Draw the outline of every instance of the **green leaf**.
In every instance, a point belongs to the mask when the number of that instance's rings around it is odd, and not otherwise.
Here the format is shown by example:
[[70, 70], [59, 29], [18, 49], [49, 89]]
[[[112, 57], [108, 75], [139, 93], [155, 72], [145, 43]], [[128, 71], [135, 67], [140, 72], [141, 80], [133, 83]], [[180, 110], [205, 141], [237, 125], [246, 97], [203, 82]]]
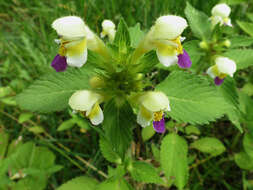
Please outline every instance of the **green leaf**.
[[90, 130], [91, 129], [90, 124], [88, 121], [83, 118], [79, 117], [74, 117], [73, 119], [76, 124], [81, 128], [85, 130]]
[[200, 131], [198, 127], [191, 125], [190, 126], [186, 126], [185, 129], [185, 133], [188, 135], [194, 134], [195, 135], [200, 135], [201, 132]]
[[24, 113], [20, 114], [19, 118], [18, 119], [19, 123], [23, 123], [29, 120], [33, 115], [32, 113], [26, 112], [28, 113]]
[[225, 113], [228, 107], [227, 103], [223, 99], [223, 98], [217, 91], [216, 87], [208, 81], [206, 77], [194, 75], [186, 72], [180, 71], [175, 71], [167, 77], [164, 81], [157, 86], [156, 90], [162, 91], [169, 97], [170, 103], [171, 111], [167, 113], [174, 119], [180, 122], [188, 122], [192, 124], [202, 124], [207, 123], [210, 121], [214, 121]]
[[114, 151], [112, 146], [105, 138], [101, 137], [100, 136], [99, 146], [100, 144], [100, 149], [102, 153], [106, 160], [108, 160], [110, 162], [116, 163], [121, 165], [122, 161], [119, 155], [115, 152]]
[[247, 83], [242, 87], [241, 91], [249, 96], [252, 96], [253, 94], [253, 84], [251, 83]]
[[148, 140], [153, 137], [153, 136], [155, 133], [155, 131], [152, 125], [148, 126], [144, 128], [142, 128], [141, 135], [142, 133], [142, 138], [144, 142]]
[[129, 27], [129, 31], [131, 42], [131, 47], [137, 48], [137, 47], [139, 44], [143, 39], [145, 35], [145, 33], [141, 30], [140, 25], [138, 22], [134, 27]]
[[225, 3], [229, 5], [233, 5], [242, 3], [248, 1], [246, 0], [221, 0], [221, 3]]
[[211, 154], [212, 156], [216, 156], [223, 153], [226, 150], [222, 142], [216, 138], [209, 137], [205, 137], [203, 138], [202, 138], [193, 142], [190, 146], [192, 148], [194, 148], [202, 152]]
[[151, 145], [152, 153], [156, 161], [160, 162], [160, 151], [156, 146], [156, 145], [152, 143]]
[[152, 165], [145, 162], [137, 161], [136, 161], [132, 163], [128, 168], [130, 172], [132, 178], [137, 181], [140, 182], [149, 183], [162, 184], [163, 182], [161, 178], [159, 177], [158, 173], [154, 167]]
[[0, 87], [0, 98], [2, 98], [11, 94], [12, 92], [13, 94], [13, 90], [8, 86], [6, 87]]
[[161, 146], [161, 165], [163, 170], [164, 170], [166, 177], [176, 185], [176, 187], [182, 190], [187, 183], [188, 177], [188, 167], [187, 152], [188, 148], [187, 143], [184, 138], [181, 137], [176, 134], [172, 133], [173, 134], [168, 134], [163, 140]]
[[48, 74], [44, 76], [38, 80], [22, 93], [17, 96], [17, 102], [19, 106], [23, 109], [38, 112], [44, 113], [63, 110], [68, 107], [68, 101], [70, 97], [75, 91], [80, 90], [87, 89], [89, 86], [88, 81], [89, 83], [89, 76], [91, 73], [90, 71], [91, 67], [86, 63], [81, 69], [73, 68], [68, 68], [66, 72], [58, 72], [60, 73], [55, 72]]
[[38, 126], [32, 126], [34, 127], [29, 127], [28, 130], [33, 133], [35, 134], [39, 134], [44, 132], [46, 131], [42, 128], [44, 127]]
[[229, 39], [231, 43], [230, 49], [231, 48], [246, 47], [252, 45], [253, 43], [253, 38], [251, 37], [245, 36], [239, 35], [241, 36], [237, 35], [239, 36], [234, 36]]
[[116, 104], [116, 103], [112, 98], [112, 100], [108, 102], [105, 106], [104, 111], [104, 120], [103, 125], [107, 139], [109, 139], [113, 148], [123, 159], [125, 152], [128, 148], [132, 139], [132, 131], [134, 124], [135, 120], [134, 119], [135, 117], [133, 113], [132, 109], [128, 103], [129, 102], [126, 102], [121, 105]]
[[98, 184], [97, 180], [94, 178], [89, 177], [85, 176], [80, 176], [82, 177], [77, 177], [71, 180], [57, 188], [56, 190], [94, 190], [96, 189], [96, 185]]
[[74, 119], [71, 119], [67, 120], [61, 123], [59, 127], [58, 126], [57, 131], [63, 131], [69, 129], [71, 129], [75, 124], [75, 120]]
[[253, 65], [253, 49], [233, 49], [229, 50], [225, 53], [222, 55], [229, 58], [235, 61], [237, 66], [237, 70], [243, 69], [248, 67], [252, 65]]
[[237, 127], [240, 132], [243, 132], [243, 130], [240, 124], [240, 119], [241, 115], [239, 109], [239, 98], [237, 92], [236, 86], [233, 78], [227, 76], [223, 84], [218, 87], [217, 87], [219, 92], [220, 92], [226, 102], [228, 103], [229, 107], [226, 112], [226, 114], [231, 122]]
[[195, 36], [200, 39], [209, 39], [211, 35], [212, 31], [212, 26], [210, 20], [207, 15], [206, 16], [203, 12], [199, 11], [192, 6], [191, 5], [188, 1], [185, 10], [185, 14], [187, 18], [192, 31]]
[[240, 152], [240, 153], [235, 154], [234, 158], [236, 163], [241, 169], [252, 170], [253, 168], [253, 160], [249, 155], [244, 152]]
[[243, 141], [243, 146], [246, 153], [253, 159], [253, 137], [250, 133], [246, 133], [244, 136]]
[[242, 30], [246, 33], [253, 37], [253, 23], [242, 21], [237, 20], [237, 23]]
[[131, 41], [129, 32], [128, 27], [123, 18], [122, 17], [118, 25], [116, 34], [115, 35], [114, 43], [118, 46], [120, 52], [122, 52], [126, 53], [127, 49], [127, 46], [128, 48], [131, 44]]
[[95, 190], [133, 190], [133, 188], [123, 179], [111, 180], [113, 179], [109, 179], [96, 186]]

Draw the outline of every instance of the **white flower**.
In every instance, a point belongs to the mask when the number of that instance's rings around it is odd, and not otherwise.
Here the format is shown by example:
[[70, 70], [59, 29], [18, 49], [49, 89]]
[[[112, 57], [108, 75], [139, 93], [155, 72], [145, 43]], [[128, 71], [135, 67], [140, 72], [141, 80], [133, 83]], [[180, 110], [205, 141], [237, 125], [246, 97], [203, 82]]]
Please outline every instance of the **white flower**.
[[181, 44], [182, 40], [185, 39], [180, 36], [184, 30], [188, 25], [185, 19], [181, 17], [172, 15], [168, 15], [166, 16], [162, 16], [157, 19], [154, 26], [152, 27], [145, 40], [144, 46], [148, 49], [146, 50], [156, 49], [156, 52], [159, 60], [163, 65], [167, 67], [175, 64], [178, 63], [178, 55], [183, 54], [183, 48]]
[[60, 40], [55, 41], [60, 44], [59, 54], [60, 56], [64, 56], [66, 57], [66, 61], [69, 66], [78, 67], [80, 67], [87, 62], [87, 47], [86, 34], [87, 36], [86, 26], [82, 19], [78, 17], [74, 16], [67, 16], [55, 20], [52, 24], [52, 26], [56, 31], [61, 38], [60, 37]]
[[219, 72], [222, 73], [226, 74], [232, 77], [233, 77], [233, 75], [236, 71], [236, 63], [232, 60], [226, 57], [217, 57], [215, 61]]
[[99, 105], [100, 101], [102, 100], [102, 96], [94, 92], [86, 90], [82, 90], [76, 92], [70, 97], [69, 102], [70, 107], [74, 110], [79, 111], [86, 112], [85, 114], [90, 120], [93, 125], [97, 125], [103, 122], [104, 116], [103, 117], [103, 112]]
[[215, 63], [217, 63], [213, 66], [209, 67], [206, 73], [211, 77], [218, 80], [219, 79], [223, 79], [228, 75], [232, 77], [236, 71], [236, 63], [232, 60], [226, 57], [218, 57], [215, 59]]
[[231, 19], [229, 17], [231, 10], [231, 9], [227, 4], [223, 3], [222, 4], [218, 4], [213, 7], [211, 12], [212, 14], [211, 20], [212, 20], [213, 25], [215, 25], [219, 23], [221, 25], [223, 25], [232, 26], [231, 21]]
[[167, 96], [164, 93], [160, 92], [150, 92], [152, 91], [145, 93], [144, 95], [140, 97], [139, 102], [140, 100], [140, 109], [137, 116], [137, 123], [141, 125], [143, 127], [149, 126], [151, 121], [153, 120], [156, 121], [160, 121], [162, 120], [164, 115], [163, 114], [164, 111], [170, 111], [169, 101]]
[[102, 23], [102, 27], [101, 38], [103, 38], [108, 35], [109, 39], [109, 40], [111, 43], [114, 39], [116, 31], [115, 28], [115, 24], [110, 20], [104, 20]]

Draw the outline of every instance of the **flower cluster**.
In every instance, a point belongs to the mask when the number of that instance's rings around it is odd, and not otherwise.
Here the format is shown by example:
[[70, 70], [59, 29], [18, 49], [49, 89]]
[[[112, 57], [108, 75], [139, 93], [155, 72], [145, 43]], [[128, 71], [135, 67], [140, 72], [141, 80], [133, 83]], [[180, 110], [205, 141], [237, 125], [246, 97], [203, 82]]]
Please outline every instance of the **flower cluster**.
[[[123, 56], [119, 55], [119, 59], [115, 58], [118, 54], [112, 54], [102, 40], [91, 31], [81, 18], [74, 16], [63, 17], [55, 20], [51, 25], [59, 35], [59, 39], [55, 40], [59, 45], [59, 51], [50, 65], [58, 72], [66, 70], [67, 66], [77, 67], [80, 68], [86, 63], [88, 49], [108, 58], [108, 63], [103, 67], [105, 68], [109, 65], [109, 71], [104, 78], [100, 76], [93, 76], [90, 81], [91, 89], [79, 90], [72, 95], [69, 100], [69, 106], [75, 111], [88, 118], [93, 125], [98, 125], [102, 123], [104, 119], [104, 115], [100, 105], [108, 100], [108, 96], [114, 97], [123, 95], [127, 102], [132, 93], [137, 94], [135, 102], [137, 111], [137, 123], [143, 127], [149, 126], [152, 121], [155, 132], [161, 133], [165, 133], [165, 113], [171, 110], [169, 100], [165, 93], [158, 91], [145, 91], [147, 85], [142, 85], [143, 81], [139, 76], [144, 76], [141, 70], [136, 69], [137, 61], [146, 53], [154, 49], [160, 63], [167, 67], [177, 64], [181, 68], [189, 68], [192, 64], [190, 57], [183, 47], [182, 42], [186, 39], [181, 35], [188, 25], [186, 20], [182, 17], [171, 15], [168, 15], [159, 17], [135, 50], [130, 52], [130, 59], [121, 60]], [[218, 56], [215, 60], [215, 65], [210, 67], [206, 73], [213, 78], [216, 85], [220, 85], [224, 80], [227, 75], [232, 77], [236, 70], [236, 65], [234, 61], [224, 57]], [[230, 8], [224, 4], [218, 4], [212, 10], [212, 15], [211, 19], [213, 24], [227, 25], [231, 26], [231, 22], [229, 18]], [[100, 33], [101, 39], [107, 36], [110, 43], [114, 43], [114, 39], [116, 34], [115, 24], [109, 20], [102, 21], [102, 32]], [[109, 88], [112, 86], [117, 89], [117, 94], [111, 95], [105, 93], [113, 90], [103, 89], [101, 86]], [[121, 69], [114, 69], [111, 62], [118, 62]], [[131, 72], [129, 68], [135, 68], [135, 70]], [[117, 85], [111, 84], [113, 80]], [[137, 84], [136, 80], [142, 82]], [[135, 84], [139, 88], [134, 88]], [[124, 61], [124, 66], [121, 65]], [[104, 73], [108, 72], [105, 69]]]

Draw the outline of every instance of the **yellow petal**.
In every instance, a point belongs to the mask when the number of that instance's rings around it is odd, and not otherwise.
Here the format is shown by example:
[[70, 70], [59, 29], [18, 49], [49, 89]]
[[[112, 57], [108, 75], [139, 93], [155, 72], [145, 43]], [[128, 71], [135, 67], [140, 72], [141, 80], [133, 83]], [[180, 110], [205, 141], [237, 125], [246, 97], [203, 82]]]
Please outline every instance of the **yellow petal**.
[[91, 110], [88, 115], [88, 117], [93, 125], [98, 125], [103, 122], [104, 117], [103, 112], [98, 103], [96, 103]]
[[146, 107], [141, 106], [137, 116], [137, 123], [139, 124], [143, 127], [149, 126], [151, 121], [152, 121], [153, 117], [153, 112], [150, 111], [145, 108]]

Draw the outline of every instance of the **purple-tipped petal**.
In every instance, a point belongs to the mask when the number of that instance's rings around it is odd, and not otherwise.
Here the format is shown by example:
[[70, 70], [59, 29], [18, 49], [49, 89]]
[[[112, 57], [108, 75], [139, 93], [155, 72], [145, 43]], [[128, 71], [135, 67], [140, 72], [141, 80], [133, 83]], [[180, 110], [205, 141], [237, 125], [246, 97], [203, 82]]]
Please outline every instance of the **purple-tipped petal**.
[[191, 67], [192, 63], [190, 58], [188, 54], [185, 50], [183, 50], [183, 54], [179, 54], [178, 57], [178, 65], [182, 68], [187, 68]]
[[219, 86], [220, 85], [223, 83], [224, 79], [220, 79], [219, 77], [216, 77], [214, 80], [215, 85]]
[[165, 122], [164, 117], [159, 121], [153, 121], [153, 125], [154, 129], [157, 133], [164, 133], [165, 131]]
[[64, 56], [60, 56], [58, 53], [53, 60], [51, 64], [51, 65], [56, 71], [57, 72], [65, 71], [67, 67], [66, 57]]

